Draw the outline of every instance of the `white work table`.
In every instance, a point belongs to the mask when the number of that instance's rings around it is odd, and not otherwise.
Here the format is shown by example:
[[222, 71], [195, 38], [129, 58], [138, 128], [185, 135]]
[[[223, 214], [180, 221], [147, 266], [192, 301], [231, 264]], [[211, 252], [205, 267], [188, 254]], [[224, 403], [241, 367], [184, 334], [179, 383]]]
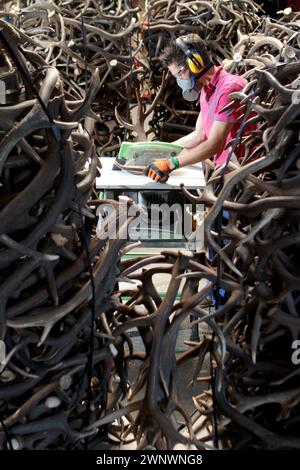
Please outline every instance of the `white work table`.
[[[144, 175], [135, 175], [123, 170], [113, 170], [114, 158], [103, 157], [100, 159], [102, 166], [100, 170], [101, 176], [96, 178], [96, 189], [104, 193], [100, 198], [109, 199], [118, 199], [120, 195], [125, 195], [146, 208], [144, 226], [142, 223], [139, 232], [133, 226], [133, 233], [128, 232], [129, 239], [134, 240], [141, 240], [143, 246], [165, 247], [185, 247], [189, 249], [202, 249], [203, 243], [203, 237], [190, 241], [190, 233], [184, 231], [188, 230], [189, 225], [184, 223], [192, 217], [190, 210], [190, 203], [184, 203], [185, 197], [179, 187], [183, 183], [188, 190], [202, 189], [206, 186], [202, 167], [202, 163], [174, 170], [166, 183], [159, 183]], [[164, 212], [164, 217], [153, 222], [152, 214], [158, 212], [155, 206], [166, 203], [170, 205], [170, 210], [173, 211], [176, 204], [183, 208], [183, 211], [176, 209], [176, 218], [174, 214], [174, 222], [171, 222], [171, 216], [168, 211]], [[197, 205], [197, 213], [202, 214], [201, 209]]]
[[169, 177], [168, 181], [164, 183], [155, 182], [149, 177], [141, 175], [134, 175], [123, 170], [113, 170], [114, 158], [102, 157], [100, 159], [102, 166], [100, 170], [101, 176], [96, 178], [96, 188], [106, 190], [157, 190], [169, 190], [180, 189], [180, 185], [183, 183], [187, 189], [200, 189], [205, 187], [205, 180], [201, 163], [178, 169], [173, 171]]

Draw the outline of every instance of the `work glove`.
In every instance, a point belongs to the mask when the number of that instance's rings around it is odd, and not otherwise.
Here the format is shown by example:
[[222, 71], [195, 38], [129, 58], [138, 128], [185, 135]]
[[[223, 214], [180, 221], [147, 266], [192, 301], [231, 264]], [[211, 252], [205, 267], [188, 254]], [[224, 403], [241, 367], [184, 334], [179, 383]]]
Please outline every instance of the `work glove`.
[[170, 173], [174, 168], [174, 164], [172, 169], [171, 169], [169, 164], [170, 160], [156, 160], [148, 165], [143, 173], [147, 176], [151, 178], [155, 181], [162, 182], [160, 183], [166, 182]]

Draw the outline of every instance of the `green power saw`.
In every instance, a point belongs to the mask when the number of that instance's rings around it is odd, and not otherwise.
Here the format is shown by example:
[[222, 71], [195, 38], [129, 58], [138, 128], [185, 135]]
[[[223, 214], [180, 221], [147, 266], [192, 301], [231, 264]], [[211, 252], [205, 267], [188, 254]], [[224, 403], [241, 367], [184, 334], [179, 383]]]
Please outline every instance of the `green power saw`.
[[143, 174], [147, 165], [153, 161], [161, 159], [167, 159], [173, 156], [177, 156], [179, 154], [183, 147], [180, 145], [172, 143], [156, 141], [146, 141], [142, 142], [123, 142], [121, 145], [118, 156], [112, 169], [125, 170], [135, 174]]

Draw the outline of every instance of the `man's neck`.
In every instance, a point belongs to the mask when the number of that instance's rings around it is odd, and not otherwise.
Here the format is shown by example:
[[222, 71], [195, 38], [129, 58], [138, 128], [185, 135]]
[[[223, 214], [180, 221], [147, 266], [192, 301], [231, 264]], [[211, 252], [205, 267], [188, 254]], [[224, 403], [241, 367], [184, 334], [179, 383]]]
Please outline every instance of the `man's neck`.
[[217, 68], [214, 64], [207, 72], [204, 76], [199, 79], [199, 83], [205, 87], [208, 86], [209, 83], [211, 79], [216, 72], [217, 70]]

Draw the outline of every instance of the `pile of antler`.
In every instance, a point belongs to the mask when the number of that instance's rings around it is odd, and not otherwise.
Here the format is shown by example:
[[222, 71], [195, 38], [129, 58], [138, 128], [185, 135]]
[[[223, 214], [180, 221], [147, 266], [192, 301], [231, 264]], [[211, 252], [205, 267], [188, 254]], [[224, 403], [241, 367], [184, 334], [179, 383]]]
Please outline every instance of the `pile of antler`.
[[[145, 353], [137, 353], [128, 337], [117, 338], [114, 344], [121, 344], [126, 358], [126, 366], [118, 372], [125, 391], [127, 382], [127, 361], [143, 361], [138, 373], [138, 381], [133, 396], [145, 386], [145, 395], [142, 400], [107, 410], [107, 414], [86, 429], [91, 430], [119, 418], [122, 425], [118, 438], [124, 442], [131, 432], [141, 447], [149, 444], [158, 449], [172, 448], [177, 444], [193, 444], [198, 448], [209, 447], [214, 435], [213, 391], [217, 415], [218, 435], [223, 445], [238, 449], [299, 449], [300, 390], [298, 382], [299, 366], [292, 362], [292, 342], [299, 337], [300, 323], [300, 274], [298, 263], [300, 241], [299, 220], [299, 182], [300, 152], [298, 118], [299, 112], [299, 83], [296, 78], [300, 72], [300, 62], [291, 64], [279, 64], [266, 70], [258, 70], [246, 94], [232, 97], [241, 100], [257, 113], [258, 129], [247, 138], [248, 145], [262, 143], [239, 165], [230, 163], [231, 172], [226, 174], [223, 186], [219, 187], [220, 169], [212, 173], [205, 190], [197, 197], [192, 195], [183, 187], [185, 194], [195, 203], [202, 203], [211, 208], [205, 220], [205, 231], [208, 244], [222, 260], [220, 278], [218, 282], [216, 259], [208, 260], [204, 253], [164, 253], [159, 257], [122, 263], [121, 279], [139, 281], [138, 287], [115, 294], [131, 297], [119, 311], [121, 323], [113, 334], [118, 335], [134, 328], [138, 329], [145, 348]], [[215, 379], [201, 377], [204, 359], [209, 349], [209, 338], [193, 344], [180, 357], [176, 356], [176, 345], [181, 324], [191, 314], [196, 324], [208, 323], [214, 334], [212, 355]], [[194, 397], [195, 411], [192, 420], [177, 398], [178, 383], [176, 377], [178, 366], [191, 360], [198, 357], [192, 380], [207, 380], [214, 389]], [[226, 291], [228, 299], [210, 315], [203, 307], [203, 301], [217, 284]], [[153, 276], [159, 273], [172, 273], [165, 299], [161, 301], [153, 282]], [[228, 219], [221, 232], [225, 247], [219, 248], [214, 227], [218, 214], [223, 209], [228, 211]], [[190, 281], [207, 280], [205, 286], [193, 292]], [[182, 278], [185, 282], [180, 302], [174, 302]], [[139, 411], [136, 419], [131, 416], [133, 411]], [[116, 432], [115, 426], [110, 424], [110, 432]], [[125, 342], [129, 348], [129, 353], [125, 354]]]
[[[276, 21], [261, 15], [261, 7], [254, 2], [247, 0], [232, 2], [216, 0], [209, 2], [187, 1], [178, 2], [168, 0], [148, 2], [142, 13], [136, 1], [119, 0], [112, 2], [100, 2], [90, 1], [83, 4], [75, 1], [48, 3], [19, 1], [18, 7], [7, 1], [6, 11], [0, 12], [0, 16], [7, 18], [20, 29], [21, 39], [26, 48], [37, 52], [49, 64], [58, 68], [67, 93], [78, 100], [83, 98], [93, 72], [98, 68], [103, 81], [99, 97], [94, 100], [93, 115], [96, 121], [95, 143], [98, 155], [116, 155], [121, 143], [125, 139], [144, 140], [150, 135], [164, 141], [173, 140], [193, 128], [197, 111], [182, 99], [180, 91], [171, 77], [162, 73], [158, 58], [164, 46], [180, 34], [196, 32], [205, 40], [216, 63], [224, 61], [224, 66], [230, 70], [248, 76], [252, 69], [275, 63], [281, 57], [288, 61], [295, 61], [299, 55], [299, 15], [288, 11]], [[14, 65], [10, 63], [11, 72], [14, 72]]]
[[[211, 208], [205, 221], [205, 231], [208, 243], [223, 260], [222, 279], [236, 283], [233, 293], [226, 287], [229, 297], [225, 304], [213, 316], [220, 319], [220, 332], [214, 353], [217, 366], [217, 378], [214, 390], [220, 413], [224, 416], [219, 422], [222, 438], [228, 439], [235, 448], [299, 448], [299, 436], [297, 426], [300, 416], [298, 376], [300, 368], [292, 362], [292, 342], [299, 337], [300, 321], [299, 270], [298, 263], [300, 235], [299, 226], [299, 205], [300, 201], [299, 182], [300, 154], [298, 118], [299, 114], [299, 84], [300, 62], [291, 64], [280, 64], [255, 72], [256, 77], [246, 94], [239, 98], [258, 114], [258, 127], [251, 137], [252, 143], [260, 144], [241, 166], [230, 164], [231, 172], [225, 176], [224, 184], [219, 193], [215, 191], [219, 176], [218, 171], [214, 172], [201, 197], [191, 197], [195, 203], [203, 202]], [[213, 230], [216, 219], [220, 210], [227, 210], [230, 216], [227, 223], [222, 229], [222, 239], [226, 241], [226, 246], [221, 249], [216, 242]], [[212, 412], [200, 399], [199, 410], [212, 417]], [[205, 276], [205, 269], [199, 267], [200, 272], [189, 275], [201, 278]]]
[[[1, 365], [0, 387], [1, 447], [11, 445], [15, 448], [57, 448], [75, 444], [87, 434], [81, 431], [86, 418], [87, 382], [86, 368], [91, 335], [92, 319], [90, 301], [93, 295], [96, 299], [94, 308], [104, 312], [114, 302], [110, 297], [118, 272], [119, 250], [127, 242], [125, 237], [99, 240], [94, 233], [94, 213], [87, 205], [93, 193], [98, 162], [91, 136], [95, 122], [89, 117], [90, 107], [101, 84], [99, 70], [94, 71], [85, 99], [74, 100], [65, 89], [60, 73], [35, 53], [23, 52], [19, 31], [2, 21], [3, 42], [11, 45], [15, 55], [5, 54], [7, 64], [16, 58], [43, 102], [46, 112], [42, 108], [28, 82], [22, 82], [22, 71], [18, 77], [20, 95], [18, 101], [1, 107], [0, 178], [0, 281], [0, 339], [6, 343], [6, 356]], [[113, 354], [105, 345], [105, 336], [96, 335], [93, 341], [94, 360], [93, 364], [95, 377], [103, 375], [103, 362]], [[107, 400], [104, 386], [92, 406], [98, 407]], [[104, 325], [102, 329], [109, 336], [110, 330], [101, 314], [97, 314], [96, 321]], [[119, 231], [124, 231], [130, 219], [123, 216]], [[88, 265], [93, 272], [93, 284], [89, 275]]]

